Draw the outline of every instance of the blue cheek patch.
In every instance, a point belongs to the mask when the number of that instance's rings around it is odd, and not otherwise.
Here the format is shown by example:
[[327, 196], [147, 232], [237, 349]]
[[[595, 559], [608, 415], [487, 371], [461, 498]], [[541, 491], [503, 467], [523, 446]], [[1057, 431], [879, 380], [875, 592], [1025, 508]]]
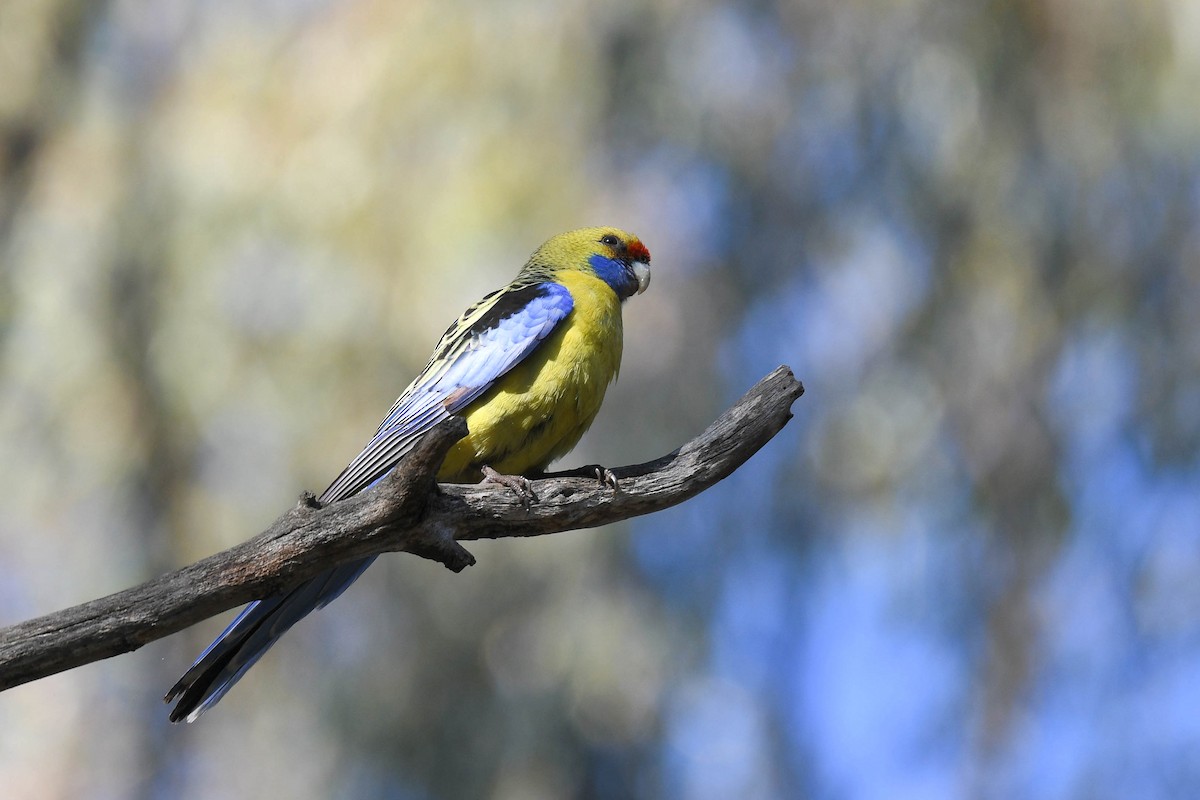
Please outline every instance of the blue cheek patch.
[[629, 297], [636, 292], [637, 286], [636, 280], [630, 276], [624, 264], [618, 261], [607, 258], [599, 254], [593, 254], [589, 259], [590, 264], [598, 277], [607, 283], [622, 300]]

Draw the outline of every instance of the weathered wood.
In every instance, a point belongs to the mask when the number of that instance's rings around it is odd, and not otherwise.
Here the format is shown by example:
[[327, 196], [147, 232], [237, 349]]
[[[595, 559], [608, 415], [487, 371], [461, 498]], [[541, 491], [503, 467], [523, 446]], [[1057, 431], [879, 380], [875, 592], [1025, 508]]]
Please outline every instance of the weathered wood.
[[265, 531], [242, 544], [135, 587], [0, 630], [0, 690], [136, 649], [223, 611], [294, 585], [341, 561], [389, 551], [405, 551], [439, 561], [457, 573], [475, 560], [458, 542], [486, 538], [540, 535], [607, 524], [676, 505], [728, 476], [776, 434], [791, 417], [790, 407], [804, 389], [785, 366], [765, 377], [700, 435], [674, 452], [645, 464], [611, 469], [619, 483], [616, 489], [595, 478], [558, 473], [532, 481], [533, 503], [507, 488], [485, 485], [435, 485], [432, 477], [451, 446], [467, 433], [462, 419], [450, 419], [427, 434], [389, 477], [370, 490], [321, 509], [309, 493]]

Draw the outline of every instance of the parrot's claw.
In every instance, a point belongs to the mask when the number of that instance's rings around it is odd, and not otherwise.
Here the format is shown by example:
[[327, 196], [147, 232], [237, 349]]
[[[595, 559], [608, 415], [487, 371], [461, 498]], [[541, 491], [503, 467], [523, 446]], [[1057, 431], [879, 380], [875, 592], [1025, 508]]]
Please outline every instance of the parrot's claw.
[[561, 474], [579, 477], [591, 476], [595, 478], [599, 483], [601, 487], [611, 488], [614, 491], [620, 491], [619, 479], [612, 470], [599, 464], [592, 464]]
[[593, 478], [597, 480], [601, 487], [610, 488], [618, 493], [621, 489], [618, 477], [611, 469], [598, 464], [591, 464], [569, 470], [549, 474], [544, 477], [561, 478]]
[[615, 491], [619, 491], [620, 487], [618, 477], [609, 468], [598, 465], [594, 465], [593, 467], [596, 478], [602, 486], [610, 487]]
[[491, 483], [505, 486], [515, 493], [526, 507], [539, 499], [534, 491], [530, 480], [522, 476], [516, 475], [505, 475], [498, 472], [489, 466], [485, 465], [480, 468], [484, 476], [483, 483]]

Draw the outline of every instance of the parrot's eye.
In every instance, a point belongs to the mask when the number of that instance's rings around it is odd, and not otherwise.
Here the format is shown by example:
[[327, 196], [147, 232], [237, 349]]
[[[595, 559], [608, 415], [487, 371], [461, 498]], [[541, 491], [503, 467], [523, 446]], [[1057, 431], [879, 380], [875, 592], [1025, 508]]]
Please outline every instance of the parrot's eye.
[[619, 245], [620, 241], [615, 235], [609, 234], [605, 234], [599, 241], [606, 246], [615, 247]]

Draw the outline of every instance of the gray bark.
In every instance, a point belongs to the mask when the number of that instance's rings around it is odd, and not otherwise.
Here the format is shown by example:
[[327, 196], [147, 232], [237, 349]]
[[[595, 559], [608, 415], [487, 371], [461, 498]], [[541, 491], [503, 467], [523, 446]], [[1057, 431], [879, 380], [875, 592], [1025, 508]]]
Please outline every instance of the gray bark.
[[223, 611], [282, 590], [343, 561], [389, 551], [403, 551], [436, 560], [458, 573], [475, 559], [459, 542], [477, 539], [540, 535], [607, 524], [667, 508], [691, 497], [728, 476], [776, 434], [791, 417], [790, 406], [805, 390], [785, 366], [765, 377], [695, 439], [655, 461], [609, 470], [619, 483], [616, 488], [595, 477], [579, 477], [585, 470], [553, 474], [531, 481], [534, 500], [508, 488], [491, 485], [437, 485], [432, 478], [450, 447], [467, 433], [466, 422], [455, 417], [426, 434], [389, 477], [370, 490], [323, 508], [306, 492], [298, 504], [249, 541], [132, 588], [0, 630], [0, 690], [136, 649]]

